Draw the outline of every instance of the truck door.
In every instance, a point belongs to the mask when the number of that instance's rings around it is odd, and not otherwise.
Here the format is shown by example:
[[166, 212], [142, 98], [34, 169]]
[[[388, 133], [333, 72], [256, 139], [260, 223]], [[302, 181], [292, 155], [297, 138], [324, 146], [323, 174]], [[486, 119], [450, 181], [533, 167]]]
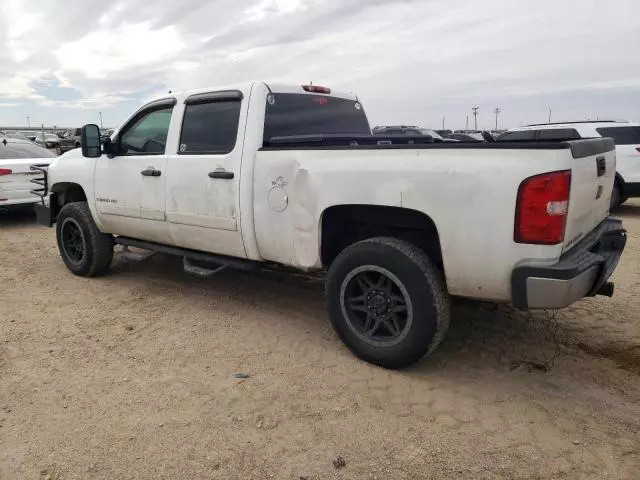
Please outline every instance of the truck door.
[[238, 257], [246, 257], [240, 226], [239, 186], [244, 134], [247, 114], [247, 103], [241, 91], [232, 90], [195, 94], [186, 98], [183, 105], [184, 113], [177, 151], [168, 157], [167, 164], [166, 203], [167, 221], [176, 246]]
[[176, 99], [171, 98], [154, 102], [142, 108], [128, 121], [115, 138], [114, 153], [112, 159], [103, 154], [96, 162], [95, 179], [95, 195], [96, 207], [105, 230], [110, 233], [163, 243], [168, 243], [169, 232], [165, 217], [166, 143]]

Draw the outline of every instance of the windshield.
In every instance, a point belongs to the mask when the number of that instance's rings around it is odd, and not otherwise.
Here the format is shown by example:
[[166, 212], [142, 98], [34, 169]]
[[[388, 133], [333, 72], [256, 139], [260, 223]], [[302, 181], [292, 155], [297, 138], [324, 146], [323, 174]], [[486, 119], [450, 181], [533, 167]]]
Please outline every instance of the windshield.
[[435, 139], [443, 140], [443, 137], [433, 130], [429, 129], [421, 128], [417, 130], [422, 134], [426, 136], [430, 136]]
[[329, 135], [333, 134], [372, 135], [364, 110], [358, 101], [322, 95], [300, 94], [270, 94], [267, 99], [266, 106], [264, 137], [265, 142], [274, 137], [301, 135]]

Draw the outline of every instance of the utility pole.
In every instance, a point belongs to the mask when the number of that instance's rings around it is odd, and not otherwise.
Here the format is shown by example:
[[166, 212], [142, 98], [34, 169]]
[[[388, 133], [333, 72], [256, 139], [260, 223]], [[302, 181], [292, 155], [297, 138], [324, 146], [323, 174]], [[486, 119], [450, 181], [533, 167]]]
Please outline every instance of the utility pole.
[[501, 112], [501, 108], [497, 107], [494, 109], [495, 117], [495, 130], [498, 130], [498, 119], [499, 115]]
[[104, 127], [103, 126], [102, 117], [102, 113], [100, 110], [99, 114], [100, 122], [100, 128]]
[[28, 116], [26, 116], [28, 126], [30, 129], [30, 117]]
[[475, 106], [476, 107], [472, 107], [472, 109], [474, 117], [474, 128], [477, 132], [477, 118], [479, 107]]
[[445, 116], [443, 116], [442, 119], [442, 128], [444, 131], [445, 127]]
[[468, 130], [469, 117], [467, 114], [466, 119], [465, 130]]
[[549, 107], [548, 123], [552, 123], [551, 122], [552, 109], [550, 108]]

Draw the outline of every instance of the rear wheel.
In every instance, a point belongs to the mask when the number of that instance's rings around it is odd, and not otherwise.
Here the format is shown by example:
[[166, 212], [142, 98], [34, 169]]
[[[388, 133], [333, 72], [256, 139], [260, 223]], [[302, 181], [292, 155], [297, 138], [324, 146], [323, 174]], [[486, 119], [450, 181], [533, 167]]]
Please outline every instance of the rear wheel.
[[334, 328], [342, 340], [354, 354], [368, 362], [387, 368], [401, 368], [416, 362], [434, 350], [442, 340], [448, 328], [450, 316], [450, 300], [440, 273], [425, 253], [414, 245], [404, 241], [391, 238], [380, 237], [359, 242], [345, 249], [332, 264], [327, 279], [327, 299], [330, 318]]
[[94, 222], [86, 202], [73, 202], [65, 205], [58, 215], [56, 226], [57, 242], [61, 256], [68, 269], [76, 275], [88, 277], [101, 275], [109, 268], [113, 255], [113, 240], [111, 236], [100, 232]]

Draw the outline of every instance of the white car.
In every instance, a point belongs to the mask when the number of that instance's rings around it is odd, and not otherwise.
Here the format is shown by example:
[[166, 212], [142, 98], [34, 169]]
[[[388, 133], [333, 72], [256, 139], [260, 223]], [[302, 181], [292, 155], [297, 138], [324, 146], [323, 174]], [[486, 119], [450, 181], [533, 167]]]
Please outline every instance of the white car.
[[0, 211], [10, 206], [39, 203], [40, 199], [29, 192], [39, 187], [30, 181], [42, 173], [29, 168], [35, 164], [46, 167], [56, 157], [51, 152], [27, 140], [5, 137], [0, 137]]
[[598, 120], [561, 123], [553, 123], [532, 125], [512, 129], [500, 137], [499, 140], [517, 140], [521, 141], [534, 140], [549, 140], [553, 141], [605, 137], [613, 138], [616, 143], [616, 167], [617, 173], [613, 191], [611, 205], [616, 206], [624, 202], [631, 197], [640, 197], [640, 123], [624, 121], [608, 121]]
[[305, 271], [327, 271], [328, 314], [338, 335], [355, 354], [372, 363], [392, 368], [410, 365], [437, 348], [449, 325], [451, 295], [511, 303], [520, 308], [562, 308], [588, 295], [612, 295], [610, 278], [627, 240], [620, 220], [607, 217], [615, 172], [614, 142], [610, 138], [522, 145], [517, 142], [434, 143], [431, 138], [372, 135], [363, 106], [356, 96], [313, 85], [282, 85], [260, 82], [170, 94], [147, 104], [134, 113], [110, 139], [101, 139], [97, 124], [83, 127], [80, 147], [52, 161], [45, 183], [51, 195], [51, 207], [37, 206], [38, 222], [51, 226], [54, 222], [60, 254], [69, 271], [79, 276], [99, 276], [110, 267], [114, 244], [138, 247], [183, 257], [185, 270], [203, 276], [227, 267], [250, 270], [274, 263]]

